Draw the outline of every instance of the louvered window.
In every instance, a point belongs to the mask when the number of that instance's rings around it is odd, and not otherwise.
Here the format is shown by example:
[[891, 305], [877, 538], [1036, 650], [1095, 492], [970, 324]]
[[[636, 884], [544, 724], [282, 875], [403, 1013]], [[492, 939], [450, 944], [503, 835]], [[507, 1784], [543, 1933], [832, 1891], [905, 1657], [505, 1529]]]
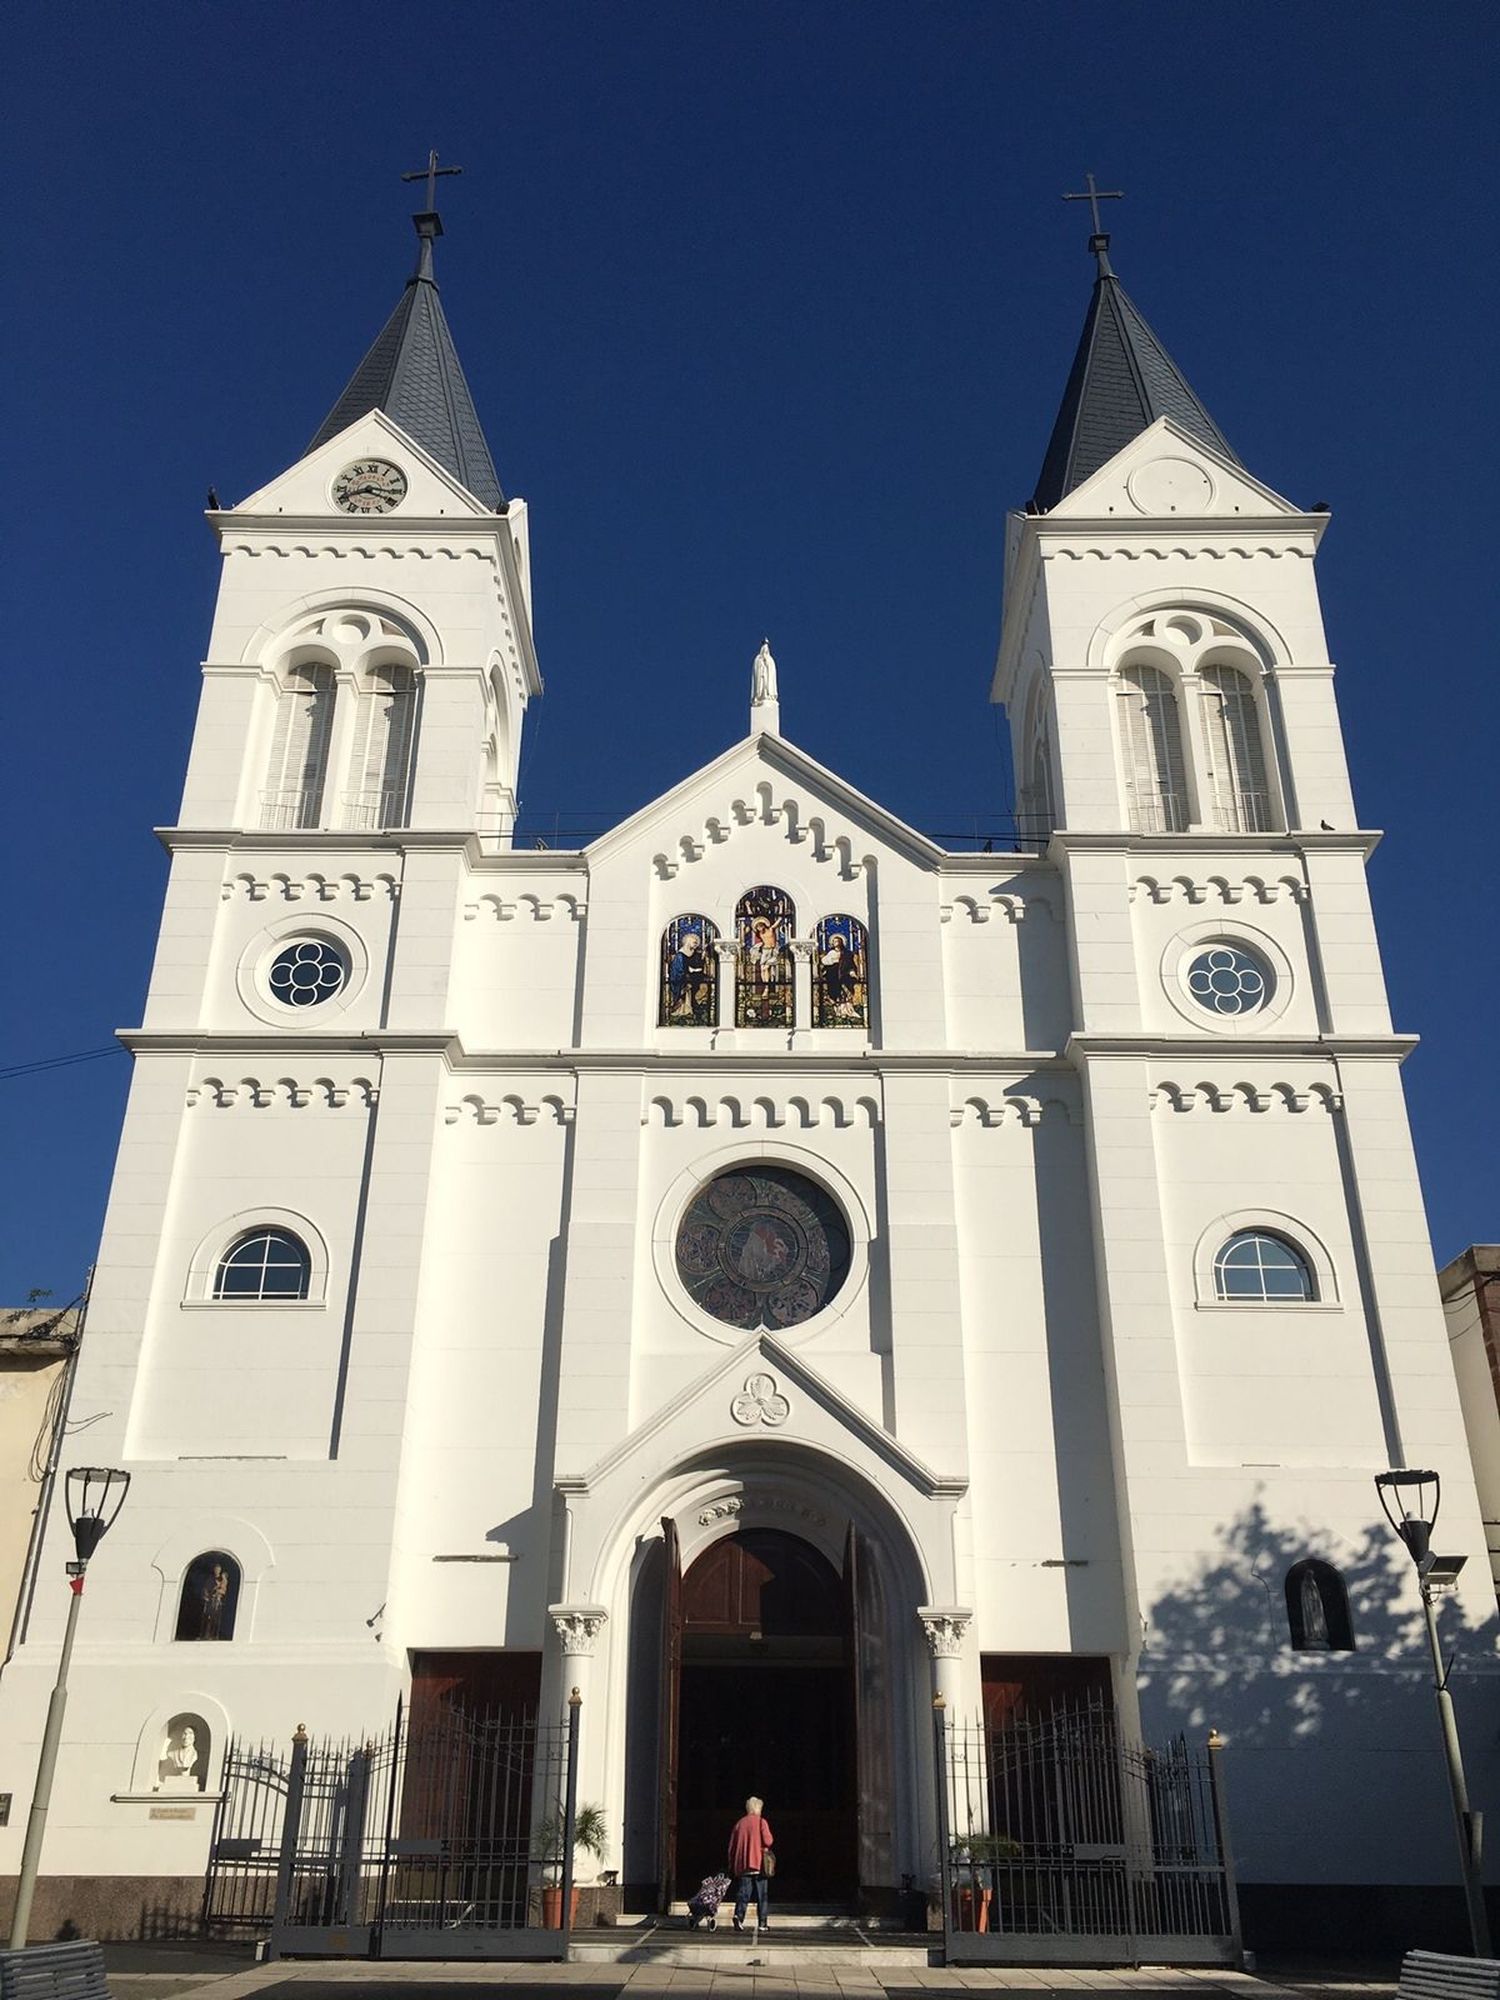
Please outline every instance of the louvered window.
[[290, 669], [278, 698], [266, 787], [262, 795], [262, 825], [269, 829], [311, 828], [320, 825], [335, 694], [332, 668], [325, 664], [308, 664]]
[[1123, 670], [1119, 694], [1126, 791], [1131, 827], [1140, 832], [1181, 832], [1189, 825], [1189, 810], [1178, 705], [1172, 682], [1164, 672], [1150, 666]]
[[1203, 727], [1215, 826], [1225, 831], [1260, 832], [1271, 830], [1273, 822], [1259, 712], [1252, 683], [1242, 671], [1225, 665], [1208, 665], [1201, 669]]
[[412, 672], [403, 666], [375, 670], [359, 693], [348, 789], [345, 793], [343, 819], [347, 827], [370, 830], [405, 823], [414, 712], [414, 689]]

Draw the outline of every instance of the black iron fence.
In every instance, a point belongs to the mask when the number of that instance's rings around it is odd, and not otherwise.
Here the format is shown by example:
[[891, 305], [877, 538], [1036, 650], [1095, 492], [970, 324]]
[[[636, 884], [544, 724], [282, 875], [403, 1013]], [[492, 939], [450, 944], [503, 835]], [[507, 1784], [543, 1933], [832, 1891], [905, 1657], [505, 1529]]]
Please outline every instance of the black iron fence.
[[270, 1957], [299, 1953], [378, 1957], [565, 1957], [572, 1923], [579, 1705], [575, 1696], [565, 1722], [550, 1725], [529, 1714], [475, 1713], [448, 1708], [410, 1729], [400, 1707], [390, 1728], [376, 1738], [312, 1740], [300, 1727], [288, 1745], [229, 1743], [205, 1889], [205, 1922], [215, 1929], [249, 1929], [266, 1935]]
[[1100, 1701], [1057, 1708], [1045, 1716], [996, 1723], [956, 1721], [937, 1710], [936, 1737], [945, 1935], [949, 1960], [1012, 1963], [1239, 1963], [1239, 1927], [1217, 1738], [1198, 1748], [1179, 1738], [1157, 1750], [1127, 1740], [1110, 1705]]

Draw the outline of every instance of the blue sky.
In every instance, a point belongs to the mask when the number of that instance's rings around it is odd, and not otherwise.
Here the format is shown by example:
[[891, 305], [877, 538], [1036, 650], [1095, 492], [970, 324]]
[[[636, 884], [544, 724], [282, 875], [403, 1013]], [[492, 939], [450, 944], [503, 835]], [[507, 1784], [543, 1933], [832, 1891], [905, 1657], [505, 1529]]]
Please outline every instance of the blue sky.
[[[1029, 495], [1089, 295], [1085, 220], [1057, 198], [1089, 169], [1129, 196], [1111, 212], [1116, 268], [1251, 470], [1296, 501], [1334, 507], [1319, 570], [1362, 823], [1388, 830], [1372, 871], [1397, 1024], [1425, 1037], [1406, 1074], [1438, 1255], [1500, 1235], [1496, 1188], [1495, 692], [1494, 17], [1490, 7], [924, 4], [386, 4], [154, 4], [150, 8], [22, 6], [8, 20], [10, 265], [6, 836], [12, 955], [0, 1064], [99, 1048], [139, 1015], [165, 873], [150, 828], [175, 816], [217, 576], [202, 496], [242, 497], [298, 456], [402, 288], [413, 246], [401, 173], [435, 145], [467, 171], [443, 190], [442, 292], [506, 490], [529, 499], [544, 699], [533, 712], [522, 780], [526, 811], [605, 822], [640, 805], [742, 732], [749, 658], [767, 633], [780, 661], [785, 732], [913, 823], [939, 835], [994, 820], [1009, 802], [1003, 738], [985, 699], [997, 633], [1004, 513]], [[129, 1065], [112, 1057], [5, 1082], [3, 1300], [75, 1289], [96, 1245]]]

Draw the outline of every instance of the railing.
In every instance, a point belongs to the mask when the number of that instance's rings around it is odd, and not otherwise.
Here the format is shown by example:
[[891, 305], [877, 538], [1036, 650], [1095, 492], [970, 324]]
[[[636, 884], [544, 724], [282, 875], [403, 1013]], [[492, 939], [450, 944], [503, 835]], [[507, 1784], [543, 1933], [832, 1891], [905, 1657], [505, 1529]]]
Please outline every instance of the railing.
[[1214, 805], [1214, 822], [1217, 829], [1230, 832], [1261, 833], [1275, 830], [1271, 796], [1267, 790], [1241, 789], [1216, 799]]
[[263, 790], [261, 794], [261, 825], [264, 830], [278, 831], [318, 827], [321, 814], [321, 788]]
[[230, 1742], [205, 1883], [204, 1918], [209, 1929], [249, 1928], [267, 1937], [268, 1954], [406, 1958], [565, 1958], [572, 1924], [579, 1706], [575, 1695], [565, 1722], [546, 1724], [530, 1713], [474, 1715], [447, 1709], [409, 1729], [399, 1707], [393, 1725], [378, 1736], [312, 1740], [300, 1728], [288, 1746]]
[[1189, 803], [1185, 795], [1165, 791], [1155, 794], [1137, 794], [1131, 802], [1130, 814], [1133, 831], [1151, 833], [1177, 833], [1186, 831], [1189, 824]]
[[403, 824], [405, 817], [403, 787], [345, 792], [342, 803], [342, 824], [346, 829], [368, 831]]
[[1228, 1861], [1218, 1743], [1191, 1747], [1181, 1737], [1156, 1751], [1126, 1739], [1109, 1704], [1096, 1701], [1002, 1724], [952, 1721], [940, 1710], [936, 1721], [945, 1937], [949, 1962], [1239, 1964], [1238, 1918], [1233, 1877]]

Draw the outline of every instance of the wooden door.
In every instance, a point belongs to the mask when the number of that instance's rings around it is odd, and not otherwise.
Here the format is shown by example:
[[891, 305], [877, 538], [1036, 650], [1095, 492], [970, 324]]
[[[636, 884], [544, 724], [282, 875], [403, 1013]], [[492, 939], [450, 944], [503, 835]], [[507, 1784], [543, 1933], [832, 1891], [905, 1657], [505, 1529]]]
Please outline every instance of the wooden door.
[[679, 1541], [674, 1521], [664, 1517], [662, 1523], [665, 1560], [662, 1621], [659, 1750], [659, 1859], [660, 1909], [667, 1911], [676, 1895], [676, 1857], [678, 1814], [679, 1723], [683, 1617], [682, 1612], [682, 1573]]

